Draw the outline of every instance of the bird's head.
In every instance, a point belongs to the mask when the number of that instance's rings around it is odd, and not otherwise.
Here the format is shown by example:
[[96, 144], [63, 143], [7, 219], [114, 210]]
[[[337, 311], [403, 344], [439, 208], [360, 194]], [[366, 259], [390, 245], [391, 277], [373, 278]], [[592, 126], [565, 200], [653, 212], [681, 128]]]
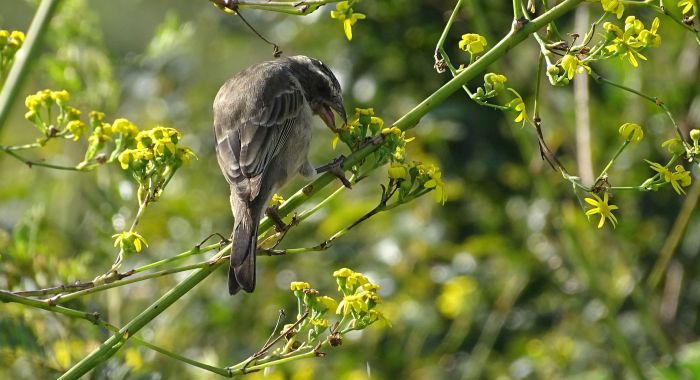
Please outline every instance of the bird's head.
[[304, 89], [306, 97], [314, 114], [318, 115], [331, 130], [336, 132], [335, 117], [333, 110], [342, 118], [343, 123], [347, 123], [347, 115], [344, 107], [341, 87], [337, 79], [330, 69], [319, 60], [304, 56], [294, 56], [289, 58], [297, 75], [297, 78]]

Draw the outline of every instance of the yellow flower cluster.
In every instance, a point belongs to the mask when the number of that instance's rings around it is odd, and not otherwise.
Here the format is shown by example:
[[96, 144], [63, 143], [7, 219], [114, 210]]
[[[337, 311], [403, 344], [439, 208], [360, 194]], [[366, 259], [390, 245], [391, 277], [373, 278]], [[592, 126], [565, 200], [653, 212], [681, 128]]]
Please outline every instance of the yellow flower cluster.
[[664, 179], [664, 181], [671, 184], [675, 191], [679, 194], [685, 194], [683, 187], [688, 187], [691, 183], [691, 179], [690, 172], [685, 169], [682, 165], [676, 165], [673, 171], [659, 163], [646, 160], [645, 161], [649, 164], [651, 169], [657, 172], [660, 177]]
[[164, 162], [167, 161], [175, 166], [179, 166], [190, 161], [194, 155], [191, 149], [184, 147], [179, 147], [178, 143], [182, 137], [180, 132], [173, 128], [159, 126], [151, 129], [134, 133], [137, 128], [131, 128], [130, 123], [120, 123], [120, 128], [124, 128], [127, 133], [135, 136], [136, 147], [127, 149], [119, 154], [118, 159], [122, 169], [126, 170], [130, 168], [137, 171], [145, 169], [149, 162], [158, 159]]
[[434, 189], [434, 195], [435, 201], [444, 205], [447, 198], [445, 190], [445, 183], [441, 178], [442, 174], [440, 168], [434, 165], [427, 165], [419, 164], [417, 167], [419, 175], [429, 178], [423, 185], [426, 189]]
[[371, 283], [362, 273], [355, 272], [348, 268], [343, 268], [334, 272], [333, 275], [338, 283], [339, 289], [343, 294], [343, 298], [336, 308], [336, 313], [345, 317], [352, 317], [353, 321], [351, 326], [354, 328], [362, 328], [384, 318], [382, 314], [374, 308], [381, 303], [381, 299], [377, 293], [379, 286]]
[[415, 137], [407, 138], [406, 136], [406, 132], [396, 127], [392, 127], [388, 128], [381, 128], [381, 134], [385, 136], [385, 142], [390, 145], [394, 147], [392, 154], [393, 160], [401, 162], [405, 159], [405, 145], [415, 139]]
[[349, 1], [341, 1], [336, 4], [336, 10], [330, 12], [331, 18], [339, 20], [343, 23], [344, 32], [348, 40], [351, 41], [353, 36], [352, 31], [352, 26], [359, 20], [365, 19], [366, 17], [364, 14], [355, 12], [354, 11]]
[[[312, 288], [308, 282], [295, 281], [290, 283], [290, 289], [298, 300], [298, 320], [305, 314], [309, 318], [298, 322], [296, 326], [292, 325], [285, 326], [287, 340], [294, 342], [303, 330], [308, 329], [308, 340], [305, 344], [311, 344], [327, 329], [332, 326], [330, 334], [328, 338], [332, 345], [338, 345], [342, 343], [342, 334], [352, 330], [361, 330], [379, 320], [387, 320], [375, 308], [381, 301], [377, 293], [379, 286], [371, 283], [363, 274], [355, 272], [347, 268], [334, 271], [333, 275], [336, 279], [343, 297], [340, 303], [330, 296], [321, 296], [318, 290]], [[327, 316], [329, 312], [340, 315], [338, 322], [330, 323]]]
[[[34, 124], [38, 129], [48, 137], [57, 137], [61, 136], [77, 140], [87, 131], [87, 125], [80, 120], [81, 112], [75, 108], [67, 105], [70, 99], [70, 95], [67, 90], [54, 91], [46, 89], [30, 95], [25, 98], [25, 105], [28, 110], [23, 117]], [[58, 116], [52, 120], [54, 105], [58, 108]]]
[[17, 51], [22, 47], [25, 37], [24, 33], [20, 31], [16, 31], [0, 30], [0, 79], [3, 79], [11, 66]]
[[637, 19], [633, 16], [628, 16], [625, 20], [625, 26], [624, 31], [616, 25], [609, 22], [604, 23], [604, 28], [607, 32], [607, 38], [609, 42], [605, 48], [611, 56], [618, 56], [622, 59], [628, 59], [631, 65], [638, 68], [638, 63], [637, 58], [644, 60], [648, 59], [639, 51], [648, 47], [658, 47], [662, 38], [657, 33], [660, 22], [658, 17], [654, 19], [650, 29], [645, 29], [643, 22]]

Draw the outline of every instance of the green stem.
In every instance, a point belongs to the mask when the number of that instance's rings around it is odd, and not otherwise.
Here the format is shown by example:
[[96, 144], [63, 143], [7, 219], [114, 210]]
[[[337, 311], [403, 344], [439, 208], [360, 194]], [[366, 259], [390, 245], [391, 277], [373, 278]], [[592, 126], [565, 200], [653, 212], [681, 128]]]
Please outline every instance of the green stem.
[[74, 171], [84, 171], [76, 167], [64, 166], [51, 164], [40, 162], [32, 161], [27, 159], [15, 152], [16, 149], [11, 149], [14, 147], [0, 145], [0, 151], [5, 153], [20, 161], [26, 165], [31, 169], [33, 167], [42, 167], [59, 170]]
[[7, 151], [14, 151], [32, 149], [36, 148], [40, 148], [44, 145], [38, 142], [34, 142], [36, 143], [31, 143], [27, 144], [19, 145], [8, 146], [0, 145], [0, 149]]
[[21, 296], [4, 290], [0, 290], [0, 301], [5, 302], [17, 303], [32, 307], [41, 309], [65, 315], [72, 318], [84, 319], [98, 325], [102, 325], [105, 323], [100, 320], [99, 313], [92, 313], [80, 311], [60, 306], [50, 304], [49, 302]]
[[594, 182], [594, 183], [598, 183], [598, 181], [606, 175], [614, 163], [615, 161], [624, 150], [629, 144], [631, 140], [625, 140], [621, 146], [618, 149], [612, 158], [601, 172]]
[[232, 4], [241, 9], [254, 9], [298, 15], [305, 15], [309, 14], [321, 6], [326, 4], [339, 2], [341, 0], [316, 0], [294, 1], [287, 1], [247, 0], [227, 1], [221, 0], [209, 0], [213, 3], [226, 8], [231, 9]]
[[[416, 126], [421, 118], [444, 101], [467, 82], [500, 58], [534, 32], [556, 18], [560, 17], [580, 4], [584, 0], [565, 0], [526, 25], [518, 31], [512, 31], [478, 60], [432, 94], [398, 120], [393, 125], [402, 130], [407, 130]], [[218, 262], [210, 266], [197, 270], [122, 328], [119, 333], [112, 336], [98, 348], [66, 372], [60, 379], [77, 379], [117, 352], [129, 336], [136, 333], [178, 299], [211, 274], [222, 262]], [[290, 197], [277, 211], [282, 218], [289, 214], [314, 195], [334, 181], [335, 177], [330, 173], [325, 173]], [[358, 164], [378, 148], [384, 139], [376, 138], [373, 144], [369, 144], [349, 156], [343, 163], [343, 168], [346, 170]], [[272, 222], [268, 217], [260, 222], [259, 230], [263, 231], [273, 226]], [[220, 257], [230, 249], [230, 244], [219, 252]]]
[[188, 251], [183, 252], [175, 256], [169, 257], [169, 258], [150, 263], [133, 269], [133, 273], [137, 273], [141, 272], [165, 265], [172, 262], [181, 260], [188, 257], [197, 255], [208, 252], [221, 247], [221, 243], [217, 243], [202, 247], [196, 247]]
[[[47, 302], [24, 297], [8, 292], [0, 290], [0, 301], [7, 302], [17, 303], [36, 308], [65, 315], [72, 318], [83, 319], [87, 320], [108, 330], [116, 332], [120, 329], [101, 319], [99, 313], [90, 313], [60, 306], [52, 305]], [[215, 367], [189, 359], [178, 354], [174, 353], [152, 344], [142, 339], [137, 336], [133, 336], [132, 339], [139, 344], [153, 350], [189, 364], [221, 375], [228, 376], [228, 372], [226, 369]]]
[[590, 76], [597, 82], [607, 84], [618, 88], [637, 95], [653, 103], [662, 109], [671, 122], [679, 138], [686, 144], [687, 144], [688, 139], [685, 138], [680, 128], [676, 122], [673, 116], [668, 108], [661, 99], [647, 95], [639, 91], [634, 89], [611, 81], [606, 78], [601, 76], [594, 71], [591, 71]]
[[[340, 186], [331, 194], [316, 205], [310, 209], [300, 213], [297, 217], [297, 222], [301, 222], [327, 205], [334, 199], [339, 195], [343, 193], [347, 188], [344, 186]], [[355, 184], [355, 178], [350, 178], [349, 180], [351, 184]]]
[[[149, 307], [128, 323], [108, 339], [99, 347], [71, 368], [58, 379], [62, 380], [69, 379], [78, 379], [83, 375], [110, 357], [119, 350], [128, 339], [156, 317], [195, 286], [206, 278], [217, 268], [222, 265], [223, 261], [217, 261], [216, 263], [200, 269], [189, 276], [183, 281], [161, 297]], [[213, 260], [217, 260], [230, 250], [230, 245], [223, 249], [215, 256]]]
[[210, 365], [197, 361], [191, 359], [171, 351], [165, 349], [150, 343], [142, 339], [137, 336], [130, 337], [138, 344], [157, 352], [174, 359], [188, 364], [199, 368], [205, 370], [215, 373], [219, 375], [227, 377], [231, 377], [229, 371], [224, 368], [222, 368]]
[[324, 355], [315, 350], [312, 350], [307, 352], [296, 355], [294, 355], [260, 364], [251, 365], [243, 369], [241, 368], [230, 371], [230, 376], [243, 375], [252, 372], [279, 365], [303, 359], [316, 357]]
[[95, 293], [109, 289], [147, 280], [173, 274], [207, 267], [211, 265], [210, 261], [202, 262], [159, 271], [142, 276], [119, 280], [85, 289], [81, 290], [65, 295], [60, 295], [53, 298], [54, 302], [59, 304], [64, 303], [89, 294]]
[[522, 0], [513, 0], [512, 3], [513, 8], [514, 20], [519, 20], [523, 18], [524, 18], [523, 8], [522, 7]]
[[32, 62], [33, 57], [37, 52], [50, 22], [55, 13], [60, 0], [43, 0], [40, 4], [28, 30], [26, 40], [24, 44], [16, 54], [14, 63], [9, 73], [0, 93], [0, 132], [9, 116], [11, 107], [25, 79]]

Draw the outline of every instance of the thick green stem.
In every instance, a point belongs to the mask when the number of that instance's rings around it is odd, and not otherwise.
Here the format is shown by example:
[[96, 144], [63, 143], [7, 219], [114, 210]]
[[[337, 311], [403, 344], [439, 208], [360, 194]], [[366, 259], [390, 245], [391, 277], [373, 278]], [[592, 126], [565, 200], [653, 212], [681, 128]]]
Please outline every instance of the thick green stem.
[[[392, 125], [404, 130], [415, 127], [422, 117], [439, 105], [471, 79], [484, 70], [531, 34], [553, 20], [566, 14], [584, 0], [565, 0], [558, 5], [527, 24], [518, 31], [513, 31], [506, 36], [495, 46], [478, 60], [432, 94]], [[178, 299], [211, 274], [221, 264], [220, 262], [209, 267], [197, 270], [163, 296], [95, 350], [64, 374], [60, 379], [77, 379], [94, 368], [119, 350], [125, 341], [157, 316]], [[309, 198], [334, 181], [335, 177], [331, 173], [326, 173], [300, 190], [287, 200], [277, 211], [282, 218], [289, 214]], [[369, 144], [344, 160], [343, 168], [347, 169], [358, 164], [378, 148], [383, 140], [377, 139], [374, 144]], [[260, 232], [272, 227], [272, 221], [266, 217], [259, 226]], [[230, 250], [230, 245], [218, 253], [221, 255]]]
[[[149, 307], [128, 323], [108, 339], [99, 347], [63, 374], [59, 379], [78, 379], [83, 375], [117, 352], [130, 336], [137, 332], [190, 290], [210, 275], [224, 261], [220, 261], [207, 267], [198, 270], [189, 276], [182, 282], [166, 293]], [[230, 250], [230, 245], [218, 253], [212, 261], [218, 259]]]
[[40, 5], [30, 25], [25, 43], [15, 56], [15, 61], [9, 73], [6, 81], [0, 93], [0, 131], [1, 131], [9, 115], [10, 109], [28, 72], [33, 57], [42, 41], [50, 21], [55, 13], [60, 0], [43, 0]]

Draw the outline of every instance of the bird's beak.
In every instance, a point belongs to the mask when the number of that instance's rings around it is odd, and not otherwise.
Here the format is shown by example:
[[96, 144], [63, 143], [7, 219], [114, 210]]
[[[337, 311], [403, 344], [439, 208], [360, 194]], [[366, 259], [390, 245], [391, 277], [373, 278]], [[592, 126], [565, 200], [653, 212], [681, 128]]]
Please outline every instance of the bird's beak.
[[333, 112], [334, 110], [342, 119], [344, 124], [343, 125], [347, 124], [347, 115], [343, 105], [341, 101], [335, 101], [331, 103], [323, 103], [319, 115], [324, 122], [333, 132], [337, 132], [335, 121], [335, 116]]

